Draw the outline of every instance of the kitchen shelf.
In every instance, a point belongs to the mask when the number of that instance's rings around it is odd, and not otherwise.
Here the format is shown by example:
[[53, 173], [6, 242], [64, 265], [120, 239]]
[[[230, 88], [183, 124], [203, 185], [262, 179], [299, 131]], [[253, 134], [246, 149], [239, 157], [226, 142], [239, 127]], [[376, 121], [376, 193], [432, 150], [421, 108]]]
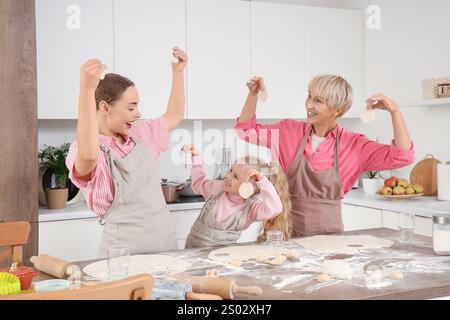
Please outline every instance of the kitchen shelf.
[[439, 98], [441, 99], [436, 99], [422, 100], [414, 102], [402, 104], [400, 104], [401, 109], [402, 108], [423, 107], [438, 106], [450, 106], [450, 98]]

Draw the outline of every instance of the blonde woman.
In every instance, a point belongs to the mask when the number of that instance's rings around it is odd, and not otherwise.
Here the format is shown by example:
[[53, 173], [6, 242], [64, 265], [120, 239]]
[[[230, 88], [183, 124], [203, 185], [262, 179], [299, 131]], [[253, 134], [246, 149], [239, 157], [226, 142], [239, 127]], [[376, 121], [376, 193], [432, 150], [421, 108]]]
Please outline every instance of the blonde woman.
[[367, 99], [367, 108], [386, 110], [391, 115], [394, 137], [390, 145], [380, 144], [361, 134], [348, 131], [337, 125], [337, 120], [347, 112], [352, 105], [352, 88], [346, 80], [337, 75], [322, 75], [314, 78], [309, 82], [308, 95], [305, 104], [307, 115], [306, 121], [297, 121], [288, 119], [272, 124], [258, 124], [255, 116], [259, 90], [265, 90], [263, 77], [252, 78], [247, 84], [249, 91], [245, 104], [235, 126], [238, 135], [245, 140], [271, 149], [273, 157], [279, 161], [288, 179], [292, 205], [293, 232], [295, 236], [336, 233], [344, 231], [341, 216], [341, 199], [352, 187], [362, 173], [368, 171], [395, 169], [411, 164], [414, 160], [413, 145], [399, 107], [394, 101], [382, 94], [373, 95]]
[[[287, 180], [283, 172], [276, 164], [270, 165], [254, 158], [246, 158], [238, 160], [234, 163], [223, 181], [206, 179], [203, 163], [197, 150], [194, 145], [187, 145], [182, 148], [186, 153], [191, 153], [193, 159], [192, 174], [192, 189], [207, 199], [199, 216], [192, 227], [187, 239], [185, 247], [190, 248], [235, 244], [243, 231], [256, 221], [264, 222], [259, 240], [264, 240], [267, 231], [273, 229], [282, 230], [287, 240], [291, 235], [291, 226], [289, 214], [290, 210], [290, 203]], [[248, 181], [252, 182], [254, 195], [245, 200], [238, 191], [241, 184]]]

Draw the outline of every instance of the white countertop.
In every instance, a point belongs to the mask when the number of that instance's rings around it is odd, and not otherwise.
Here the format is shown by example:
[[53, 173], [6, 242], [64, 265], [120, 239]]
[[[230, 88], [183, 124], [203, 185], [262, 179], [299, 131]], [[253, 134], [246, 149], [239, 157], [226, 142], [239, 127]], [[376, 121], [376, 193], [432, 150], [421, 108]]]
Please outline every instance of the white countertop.
[[366, 195], [361, 188], [350, 191], [344, 198], [341, 203], [345, 204], [354, 205], [383, 210], [398, 212], [402, 212], [413, 213], [414, 215], [431, 218], [433, 214], [450, 214], [450, 201], [441, 201], [437, 200], [437, 197], [427, 196], [421, 196], [416, 198], [405, 200], [393, 200], [387, 199], [379, 195]]
[[[66, 220], [95, 218], [97, 217], [94, 212], [89, 209], [85, 201], [80, 201], [76, 203], [68, 205], [64, 209], [50, 210], [46, 207], [39, 207], [38, 212], [38, 222], [45, 222]], [[200, 210], [203, 206], [205, 202], [186, 202], [184, 203], [174, 203], [168, 204], [168, 209], [172, 212], [190, 210]]]
[[[383, 210], [398, 212], [409, 212], [419, 216], [430, 218], [437, 213], [450, 214], [450, 201], [440, 201], [435, 197], [426, 197], [424, 196], [402, 201], [398, 200], [390, 200], [378, 195], [366, 195], [361, 188], [349, 192], [342, 201], [343, 204], [353, 205]], [[65, 220], [80, 219], [95, 218], [96, 216], [87, 206], [84, 201], [79, 201], [77, 204], [67, 205], [65, 209], [57, 210], [50, 210], [45, 207], [39, 207], [39, 217], [38, 222], [45, 222]], [[180, 203], [168, 204], [170, 212], [189, 210], [200, 210], [203, 206], [205, 202], [189, 202], [185, 203]]]

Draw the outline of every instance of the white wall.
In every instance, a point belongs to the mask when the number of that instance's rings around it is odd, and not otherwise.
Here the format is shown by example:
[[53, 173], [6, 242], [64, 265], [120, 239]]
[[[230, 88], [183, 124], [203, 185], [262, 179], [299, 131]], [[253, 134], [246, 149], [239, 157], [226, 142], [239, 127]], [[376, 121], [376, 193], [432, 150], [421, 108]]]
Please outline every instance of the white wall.
[[[384, 92], [400, 102], [420, 100], [421, 96], [420, 79], [431, 77], [450, 76], [450, 61], [448, 54], [450, 50], [450, 41], [444, 36], [450, 28], [450, 1], [446, 0], [425, 1], [421, 0], [410, 1], [404, 0], [358, 0], [316, 1], [286, 0], [285, 2], [307, 5], [315, 5], [365, 10], [370, 4], [380, 5], [382, 12], [382, 28], [378, 31], [365, 29], [365, 66], [364, 89], [366, 95], [380, 92]], [[403, 113], [415, 144], [416, 162], [423, 158], [428, 152], [442, 161], [450, 161], [450, 141], [448, 131], [450, 123], [450, 106], [404, 108]], [[38, 145], [47, 144], [56, 145], [75, 139], [76, 120], [39, 120]], [[363, 124], [359, 119], [344, 119], [341, 124], [349, 130], [361, 132], [373, 139], [378, 137], [382, 143], [389, 143], [392, 137], [392, 129], [389, 115], [385, 112], [377, 111], [377, 120], [370, 124]], [[172, 180], [188, 178], [189, 170], [185, 170], [183, 165], [174, 165], [169, 152], [161, 156], [161, 176]], [[221, 132], [233, 128], [234, 122], [229, 120], [203, 121], [203, 130], [217, 128]], [[194, 121], [184, 121], [180, 128], [192, 132]], [[411, 166], [394, 173], [408, 178]], [[207, 173], [214, 175], [214, 166], [207, 166]], [[171, 141], [171, 148], [178, 145], [178, 141]], [[210, 147], [207, 142], [203, 147]]]
[[[365, 29], [364, 80], [364, 91], [366, 95], [383, 92], [395, 99], [400, 103], [414, 102], [422, 99], [421, 80], [425, 78], [450, 77], [450, 42], [445, 35], [450, 29], [450, 0], [436, 0], [430, 1], [414, 0], [339, 0], [342, 8], [366, 10], [369, 5], [378, 5], [381, 9], [381, 30], [375, 30]], [[449, 136], [450, 106], [443, 106], [408, 108], [402, 110], [415, 145], [416, 157], [416, 162], [422, 159], [426, 154], [431, 153], [441, 161], [450, 161], [450, 141]], [[388, 142], [392, 134], [390, 118], [386, 113], [377, 111], [377, 118], [375, 122], [367, 125], [357, 120], [345, 120], [345, 125], [353, 130], [364, 133], [372, 138], [380, 137], [381, 141]], [[401, 175], [408, 178], [412, 165], [399, 171]]]

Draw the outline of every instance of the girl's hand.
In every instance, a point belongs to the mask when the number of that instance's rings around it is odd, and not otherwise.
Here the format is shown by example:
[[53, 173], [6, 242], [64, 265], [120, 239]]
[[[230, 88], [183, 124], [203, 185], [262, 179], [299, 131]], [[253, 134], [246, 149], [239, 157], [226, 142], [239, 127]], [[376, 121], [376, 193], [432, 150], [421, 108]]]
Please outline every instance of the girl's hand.
[[259, 181], [264, 177], [264, 175], [255, 169], [251, 169], [249, 173], [248, 174], [248, 180], [252, 180]]
[[199, 153], [196, 147], [192, 144], [187, 144], [183, 146], [181, 151], [187, 153], [191, 153], [192, 156], [197, 156]]
[[386, 110], [390, 112], [391, 114], [397, 112], [401, 111], [400, 110], [399, 106], [391, 99], [380, 93], [381, 94], [377, 94], [370, 97], [366, 100], [367, 105], [367, 109], [377, 109]]
[[177, 63], [173, 63], [172, 61], [172, 67], [174, 71], [183, 71], [187, 64], [188, 60], [188, 58], [184, 51], [178, 48], [179, 47], [174, 47], [172, 50], [173, 56], [177, 58], [178, 58], [179, 61]]
[[95, 91], [97, 88], [101, 77], [104, 70], [106, 70], [106, 65], [102, 64], [100, 60], [96, 59], [90, 59], [80, 67], [80, 89], [91, 90]]
[[256, 95], [258, 94], [261, 89], [261, 91], [265, 90], [264, 79], [261, 77], [256, 77], [251, 78], [248, 83], [247, 81], [247, 86], [251, 95]]

